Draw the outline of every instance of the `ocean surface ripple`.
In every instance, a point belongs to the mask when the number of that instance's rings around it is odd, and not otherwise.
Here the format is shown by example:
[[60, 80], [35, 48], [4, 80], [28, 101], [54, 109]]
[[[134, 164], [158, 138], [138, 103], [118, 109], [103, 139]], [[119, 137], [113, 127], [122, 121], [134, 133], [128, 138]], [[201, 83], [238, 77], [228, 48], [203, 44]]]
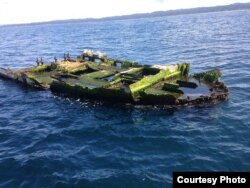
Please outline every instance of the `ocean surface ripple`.
[[223, 73], [222, 80], [228, 85], [230, 92], [230, 100], [216, 105], [202, 108], [177, 108], [169, 109], [123, 106], [87, 101], [78, 101], [54, 96], [48, 91], [37, 91], [6, 80], [0, 80], [0, 187], [125, 187], [171, 187], [172, 171], [250, 171], [250, 34], [250, 11], [234, 11], [232, 12], [214, 13], [131, 20], [84, 23], [50, 24], [37, 25], [5, 26], [0, 27], [0, 67], [20, 68], [34, 65], [36, 57], [42, 57], [48, 62], [53, 60], [54, 56], [62, 58], [64, 52], [70, 52], [71, 56], [75, 57], [85, 48], [104, 51], [111, 57], [133, 60], [146, 64], [167, 64], [185, 61], [192, 63], [192, 73], [216, 67], [221, 69]]

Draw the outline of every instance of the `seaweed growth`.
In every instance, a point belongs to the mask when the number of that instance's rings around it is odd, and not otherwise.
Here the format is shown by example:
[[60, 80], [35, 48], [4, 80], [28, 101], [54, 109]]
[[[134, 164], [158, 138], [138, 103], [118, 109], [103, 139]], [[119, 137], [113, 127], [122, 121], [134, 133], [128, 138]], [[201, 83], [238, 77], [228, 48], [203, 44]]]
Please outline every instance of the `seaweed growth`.
[[203, 80], [209, 83], [215, 83], [219, 82], [222, 75], [222, 74], [219, 69], [215, 69], [213, 70], [207, 71], [200, 73], [194, 74], [194, 78], [198, 79], [199, 80]]

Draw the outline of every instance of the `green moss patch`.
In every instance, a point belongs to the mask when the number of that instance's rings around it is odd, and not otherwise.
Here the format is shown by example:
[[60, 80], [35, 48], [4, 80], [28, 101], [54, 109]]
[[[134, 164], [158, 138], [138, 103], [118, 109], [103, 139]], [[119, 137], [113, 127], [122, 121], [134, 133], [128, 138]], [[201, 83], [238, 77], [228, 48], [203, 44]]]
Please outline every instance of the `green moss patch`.
[[31, 72], [43, 72], [50, 71], [51, 70], [51, 66], [49, 65], [38, 65], [40, 66], [33, 67], [31, 70]]
[[180, 74], [180, 71], [176, 71], [171, 73], [170, 72], [167, 68], [166, 70], [161, 70], [158, 74], [154, 75], [147, 76], [142, 79], [139, 81], [135, 83], [130, 85], [130, 90], [134, 98], [135, 99], [140, 97], [139, 93], [140, 91], [149, 87], [156, 83], [164, 80], [169, 79], [172, 77], [176, 76]]
[[210, 83], [214, 83], [219, 82], [222, 74], [221, 73], [218, 69], [213, 70], [207, 71], [201, 73], [195, 74], [194, 73], [194, 78], [198, 79], [199, 80], [204, 80], [206, 82]]

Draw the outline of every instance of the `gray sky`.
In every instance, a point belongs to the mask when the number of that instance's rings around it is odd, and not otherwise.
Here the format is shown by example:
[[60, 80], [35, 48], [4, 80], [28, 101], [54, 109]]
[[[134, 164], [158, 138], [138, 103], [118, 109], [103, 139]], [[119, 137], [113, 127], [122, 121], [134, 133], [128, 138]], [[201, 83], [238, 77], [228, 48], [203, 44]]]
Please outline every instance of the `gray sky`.
[[250, 0], [0, 0], [0, 25], [4, 24], [25, 23], [46, 21], [55, 20], [71, 19], [84, 18], [96, 18], [119, 15], [124, 15], [136, 13], [146, 13], [161, 10], [166, 10], [184, 8], [189, 8], [207, 6], [224, 5], [231, 4], [237, 2], [249, 2]]

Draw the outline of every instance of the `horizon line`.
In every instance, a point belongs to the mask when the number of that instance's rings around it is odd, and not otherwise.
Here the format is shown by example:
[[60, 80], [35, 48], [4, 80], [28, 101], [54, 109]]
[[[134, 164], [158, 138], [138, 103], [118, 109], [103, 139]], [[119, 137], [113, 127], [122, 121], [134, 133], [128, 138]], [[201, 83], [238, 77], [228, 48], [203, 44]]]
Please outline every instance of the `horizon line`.
[[[86, 22], [90, 22], [109, 21], [118, 20], [137, 19], [144, 18], [157, 17], [176, 16], [180, 15], [195, 14], [199, 14], [213, 12], [218, 12], [242, 10], [246, 10], [250, 9], [250, 7], [245, 9], [243, 8], [227, 10], [217, 10], [211, 11], [213, 10], [208, 10], [201, 12], [191, 12], [187, 13], [183, 12], [177, 12], [179, 11], [194, 10], [210, 8], [229, 7], [235, 5], [250, 5], [250, 2], [245, 3], [241, 3], [237, 2], [235, 3], [223, 5], [213, 6], [196, 7], [192, 8], [172, 9], [166, 10], [162, 10], [150, 12], [141, 13], [137, 13], [121, 15], [117, 15], [104, 17], [96, 18], [91, 17], [87, 18], [82, 18], [62, 19], [42, 21], [34, 22], [19, 23], [9, 24], [0, 24], [0, 27], [5, 26], [11, 26], [32, 25], [53, 24], [59, 24], [73, 22], [81, 22], [79, 21]], [[162, 13], [170, 13], [172, 12], [174, 14], [170, 15], [172, 14], [166, 15], [155, 15], [153, 14]], [[142, 16], [140, 17], [134, 17], [136, 16]]]

